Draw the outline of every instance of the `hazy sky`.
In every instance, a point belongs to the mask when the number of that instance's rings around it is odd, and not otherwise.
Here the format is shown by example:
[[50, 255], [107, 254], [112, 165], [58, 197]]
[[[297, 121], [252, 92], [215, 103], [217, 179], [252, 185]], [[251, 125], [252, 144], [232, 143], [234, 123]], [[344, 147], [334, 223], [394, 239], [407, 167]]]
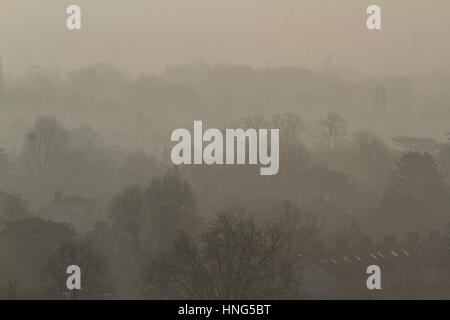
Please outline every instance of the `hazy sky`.
[[[275, 0], [28, 0], [0, 0], [0, 51], [7, 74], [22, 73], [29, 65], [40, 65], [53, 69], [68, 70], [99, 61], [113, 62], [121, 68], [134, 72], [160, 72], [166, 65], [198, 62], [243, 64], [259, 67], [272, 67], [298, 65], [313, 68], [321, 68], [326, 57], [331, 56], [335, 66], [352, 68], [365, 72], [406, 72], [411, 70], [413, 60], [423, 69], [443, 68], [449, 71], [450, 59], [450, 1], [445, 0]], [[66, 15], [65, 10], [69, 4], [79, 4], [82, 10], [82, 31], [68, 31], [65, 26]], [[366, 7], [370, 4], [381, 5], [383, 31], [369, 31], [366, 27]], [[415, 52], [412, 38], [415, 31], [417, 35]]]

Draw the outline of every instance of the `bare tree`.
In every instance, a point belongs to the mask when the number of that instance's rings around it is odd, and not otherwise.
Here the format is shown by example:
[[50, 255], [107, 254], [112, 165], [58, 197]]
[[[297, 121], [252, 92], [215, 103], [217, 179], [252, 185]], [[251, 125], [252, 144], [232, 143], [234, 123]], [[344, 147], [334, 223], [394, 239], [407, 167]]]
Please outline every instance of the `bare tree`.
[[[42, 270], [41, 279], [45, 296], [51, 299], [105, 299], [112, 298], [114, 294], [114, 285], [108, 264], [106, 258], [97, 254], [87, 243], [74, 241], [64, 245], [53, 253], [49, 258], [46, 267]], [[81, 273], [81, 290], [69, 290], [66, 285], [67, 277], [69, 276], [66, 272], [67, 267], [71, 265], [76, 265], [80, 267]]]
[[347, 131], [347, 122], [343, 117], [338, 114], [333, 112], [329, 112], [326, 117], [319, 119], [319, 131], [325, 140], [328, 147], [329, 151], [334, 152], [341, 141], [344, 136], [345, 138]]
[[125, 236], [130, 240], [134, 250], [139, 254], [141, 253], [140, 235], [145, 225], [145, 211], [143, 195], [144, 195], [144, 188], [138, 185], [134, 185], [125, 189], [113, 199], [110, 208], [110, 217], [113, 224], [118, 230], [122, 231]]
[[177, 235], [179, 231], [193, 231], [198, 227], [200, 222], [197, 213], [198, 204], [195, 192], [189, 182], [185, 179], [177, 168], [170, 168], [164, 175], [153, 178], [151, 182], [145, 191], [145, 202], [148, 209], [148, 221], [149, 231], [152, 235], [153, 242], [158, 243], [158, 247], [161, 248], [166, 245], [170, 244]]
[[48, 169], [58, 160], [66, 146], [68, 141], [68, 133], [64, 127], [55, 119], [50, 117], [41, 117], [36, 120], [32, 129], [26, 137], [24, 152], [24, 155], [26, 163], [33, 173], [39, 174]]
[[[133, 249], [141, 261], [144, 255], [151, 251], [158, 250], [172, 241], [180, 230], [193, 231], [199, 224], [199, 220], [196, 214], [197, 202], [194, 192], [188, 181], [182, 178], [177, 169], [170, 169], [162, 176], [154, 177], [146, 188], [135, 184], [125, 189], [113, 199], [110, 208], [110, 218], [113, 224], [125, 237], [129, 239]], [[145, 253], [142, 247], [146, 247], [147, 251]]]
[[35, 297], [34, 297], [32, 292], [20, 286], [19, 285], [17, 281], [9, 280], [6, 284], [1, 287], [0, 288], [0, 300], [23, 300], [37, 298]]
[[290, 250], [289, 242], [292, 237], [286, 231], [286, 225], [277, 219], [260, 226], [251, 218], [245, 216], [243, 209], [239, 206], [234, 205], [225, 209], [209, 224], [207, 229], [200, 237], [196, 238], [184, 233], [175, 242], [171, 251], [152, 261], [145, 272], [144, 289], [147, 295], [162, 298], [225, 299], [254, 299], [277, 298], [292, 298], [296, 296], [298, 287], [296, 268], [297, 254], [295, 250]]
[[309, 156], [307, 151], [302, 141], [301, 136], [302, 131], [305, 129], [304, 122], [301, 116], [291, 113], [287, 113], [283, 114], [278, 114], [272, 117], [270, 125], [274, 128], [278, 128], [280, 131], [280, 149], [282, 150], [281, 157], [284, 164], [289, 166], [290, 170], [303, 169], [308, 164]]
[[324, 220], [319, 216], [302, 211], [302, 210], [288, 201], [284, 201], [278, 213], [272, 221], [280, 229], [287, 241], [287, 251], [294, 255], [300, 255], [308, 250], [309, 246], [316, 235], [320, 233], [324, 226]]
[[376, 179], [386, 179], [390, 170], [394, 164], [394, 159], [389, 149], [383, 140], [379, 137], [366, 132], [361, 132], [356, 135], [354, 141], [361, 163], [369, 176]]
[[296, 114], [290, 113], [284, 114], [277, 114], [272, 117], [271, 126], [275, 128], [280, 128], [280, 135], [282, 142], [290, 146], [300, 144], [300, 134], [304, 128], [304, 123], [302, 117]]
[[397, 162], [397, 167], [391, 173], [391, 189], [403, 197], [410, 198], [423, 202], [427, 207], [437, 207], [441, 210], [447, 211], [449, 200], [449, 191], [444, 180], [444, 176], [439, 170], [438, 164], [433, 157], [429, 153], [410, 152], [403, 154]]

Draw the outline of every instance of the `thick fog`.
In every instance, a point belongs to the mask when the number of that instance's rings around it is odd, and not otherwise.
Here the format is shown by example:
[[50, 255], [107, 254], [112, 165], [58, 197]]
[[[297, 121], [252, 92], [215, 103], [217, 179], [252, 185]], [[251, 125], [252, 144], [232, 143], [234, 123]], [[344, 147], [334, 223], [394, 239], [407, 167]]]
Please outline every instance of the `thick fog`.
[[274, 67], [300, 65], [308, 68], [321, 69], [327, 57], [331, 57], [336, 65], [360, 73], [412, 73], [421, 70], [448, 69], [450, 54], [447, 31], [450, 27], [449, 15], [450, 3], [444, 0], [424, 1], [391, 1], [381, 0], [376, 3], [382, 7], [382, 32], [369, 32], [365, 26], [365, 9], [374, 1], [347, 0], [345, 4], [331, 0], [283, 0], [274, 2], [270, 0], [190, 1], [177, 0], [165, 1], [119, 0], [75, 1], [82, 7], [83, 25], [81, 32], [68, 32], [65, 27], [65, 10], [71, 1], [48, 0], [37, 3], [31, 0], [1, 1], [0, 8], [0, 52], [8, 66], [7, 73], [24, 72], [29, 65], [39, 65], [51, 69], [69, 70], [100, 61], [106, 61], [135, 74], [143, 72], [161, 72], [167, 65], [199, 62], [249, 65], [255, 67]]
[[[0, 299], [286, 299], [375, 298], [449, 299], [450, 191], [450, 40], [450, 2], [446, 0], [420, 1], [376, 1], [381, 9], [381, 30], [368, 30], [366, 9], [373, 1], [349, 0], [245, 0], [209, 1], [80, 0], [81, 30], [66, 29], [66, 9], [73, 1], [1, 0], [0, 11]], [[217, 140], [233, 129], [248, 133], [248, 145], [225, 162], [225, 141], [206, 157], [208, 141], [202, 133], [211, 128]], [[368, 265], [381, 265], [383, 290], [377, 292], [366, 287]], [[66, 287], [68, 265], [80, 266], [82, 290]], [[193, 140], [174, 158], [174, 131]], [[270, 175], [263, 175], [262, 151], [272, 152]], [[271, 142], [260, 143], [263, 130], [271, 130]], [[195, 135], [200, 120], [203, 131]], [[187, 162], [176, 163], [187, 154]], [[251, 137], [260, 144], [251, 146]]]

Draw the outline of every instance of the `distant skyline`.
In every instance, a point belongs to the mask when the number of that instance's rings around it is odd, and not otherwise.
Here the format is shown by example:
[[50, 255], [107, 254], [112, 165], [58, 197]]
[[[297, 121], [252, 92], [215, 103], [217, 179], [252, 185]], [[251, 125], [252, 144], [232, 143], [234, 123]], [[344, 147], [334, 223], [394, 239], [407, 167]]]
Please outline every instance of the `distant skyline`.
[[[188, 64], [197, 62], [246, 65], [254, 67], [279, 67], [296, 65], [313, 69], [323, 69], [331, 56], [334, 66], [370, 74], [411, 73], [438, 69], [450, 71], [450, 42], [446, 31], [450, 29], [450, 0], [414, 0], [380, 1], [350, 0], [343, 1], [327, 0], [233, 0], [222, 1], [200, 0], [193, 1], [173, 0], [95, 0], [49, 0], [37, 2], [32, 0], [2, 0], [0, 4], [0, 52], [6, 74], [23, 74], [29, 66], [38, 65], [53, 70], [67, 71], [98, 62], [107, 62], [134, 74], [145, 72], [156, 73], [163, 71], [167, 65]], [[81, 5], [82, 12], [82, 31], [68, 31], [65, 27], [66, 9], [69, 4]], [[382, 10], [382, 30], [369, 31], [365, 26], [366, 16], [365, 10], [369, 4], [378, 4]]]

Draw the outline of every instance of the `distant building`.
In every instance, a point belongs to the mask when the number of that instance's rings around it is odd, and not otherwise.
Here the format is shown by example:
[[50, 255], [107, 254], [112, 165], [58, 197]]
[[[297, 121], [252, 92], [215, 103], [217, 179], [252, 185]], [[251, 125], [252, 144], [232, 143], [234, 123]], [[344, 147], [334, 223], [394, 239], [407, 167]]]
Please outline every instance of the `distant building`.
[[[374, 245], [368, 239], [364, 239], [359, 247], [348, 247], [339, 243], [335, 250], [325, 250], [313, 251], [309, 254], [302, 257], [302, 265], [301, 276], [302, 282], [301, 289], [305, 296], [314, 299], [450, 299], [450, 252], [449, 239], [440, 236], [438, 231], [431, 231], [428, 238], [420, 239], [417, 233], [410, 233], [405, 241], [397, 242], [394, 235], [387, 236], [383, 242]], [[368, 265], [378, 265], [381, 270], [381, 290], [369, 290], [365, 284], [369, 276], [366, 272]]]
[[84, 234], [94, 229], [95, 223], [97, 219], [97, 211], [96, 200], [87, 198], [80, 196], [73, 196], [63, 197], [62, 192], [59, 190], [56, 192], [52, 203], [41, 209], [39, 215], [43, 218], [62, 223], [66, 223], [73, 228], [77, 234]]

